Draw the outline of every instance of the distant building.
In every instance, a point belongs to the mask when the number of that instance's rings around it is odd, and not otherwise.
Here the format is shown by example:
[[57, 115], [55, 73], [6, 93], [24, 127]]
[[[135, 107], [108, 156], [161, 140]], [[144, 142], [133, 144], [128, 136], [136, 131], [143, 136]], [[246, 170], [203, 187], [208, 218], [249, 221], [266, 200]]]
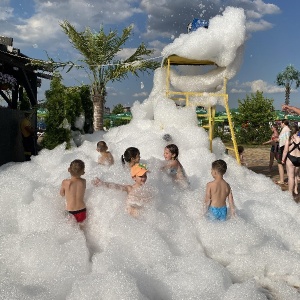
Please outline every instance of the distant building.
[[131, 111], [131, 107], [129, 106], [123, 106], [123, 111], [126, 112], [130, 112]]

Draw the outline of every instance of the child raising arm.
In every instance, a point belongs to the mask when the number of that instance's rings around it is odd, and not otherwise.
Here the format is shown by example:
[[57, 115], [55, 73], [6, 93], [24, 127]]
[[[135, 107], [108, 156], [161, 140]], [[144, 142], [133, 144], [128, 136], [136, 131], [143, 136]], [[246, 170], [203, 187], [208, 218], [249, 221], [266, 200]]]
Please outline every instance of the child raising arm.
[[127, 192], [126, 207], [126, 211], [132, 216], [137, 218], [140, 214], [142, 209], [145, 205], [151, 199], [151, 195], [144, 190], [143, 187], [147, 179], [147, 174], [148, 170], [144, 164], [135, 164], [131, 169], [131, 173], [132, 179], [136, 182], [132, 185], [126, 185], [108, 182], [103, 181], [96, 177], [92, 182], [93, 185], [98, 186], [104, 186], [111, 189], [115, 189]]

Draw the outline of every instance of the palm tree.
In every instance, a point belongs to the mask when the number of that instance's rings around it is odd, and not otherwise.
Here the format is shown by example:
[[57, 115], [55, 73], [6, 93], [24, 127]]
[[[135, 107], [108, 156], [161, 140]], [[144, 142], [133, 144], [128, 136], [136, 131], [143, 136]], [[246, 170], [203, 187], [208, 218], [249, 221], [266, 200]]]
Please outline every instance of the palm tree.
[[295, 82], [296, 87], [297, 89], [300, 85], [300, 72], [295, 69], [292, 65], [288, 65], [284, 71], [278, 74], [276, 80], [276, 84], [279, 86], [285, 86], [285, 104], [288, 105], [289, 105], [289, 103], [291, 88], [294, 82]]
[[157, 68], [160, 64], [152, 60], [145, 60], [145, 57], [149, 56], [155, 51], [147, 49], [142, 42], [131, 56], [124, 60], [117, 59], [115, 55], [120, 51], [131, 34], [133, 27], [129, 26], [123, 29], [122, 35], [118, 36], [117, 32], [112, 30], [106, 35], [102, 25], [98, 33], [92, 32], [88, 26], [83, 32], [78, 32], [69, 22], [65, 20], [60, 25], [72, 44], [74, 48], [78, 50], [83, 57], [82, 61], [86, 64], [86, 70], [89, 76], [91, 83], [91, 90], [94, 112], [94, 131], [103, 130], [103, 125], [104, 107], [106, 92], [106, 86], [109, 81], [120, 81], [126, 77], [127, 79], [129, 72], [138, 77], [138, 72], [148, 72]]

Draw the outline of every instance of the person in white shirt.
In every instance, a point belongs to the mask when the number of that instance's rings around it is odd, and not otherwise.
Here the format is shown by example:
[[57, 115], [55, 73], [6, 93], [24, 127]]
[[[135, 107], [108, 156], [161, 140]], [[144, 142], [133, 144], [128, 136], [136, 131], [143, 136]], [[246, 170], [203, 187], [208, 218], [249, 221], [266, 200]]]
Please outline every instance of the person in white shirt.
[[278, 162], [279, 177], [279, 181], [275, 181], [276, 184], [283, 185], [285, 184], [284, 179], [284, 168], [282, 162], [282, 157], [284, 150], [284, 149], [286, 142], [289, 138], [290, 134], [289, 122], [287, 119], [283, 119], [281, 123], [281, 131], [278, 138], [279, 142]]

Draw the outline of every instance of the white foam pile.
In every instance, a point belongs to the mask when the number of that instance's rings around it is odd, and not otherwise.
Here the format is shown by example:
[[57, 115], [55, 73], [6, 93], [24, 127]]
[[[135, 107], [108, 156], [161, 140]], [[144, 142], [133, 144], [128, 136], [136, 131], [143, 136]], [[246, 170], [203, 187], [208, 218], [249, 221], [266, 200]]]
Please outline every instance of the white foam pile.
[[[199, 68], [199, 66], [180, 66], [176, 69], [172, 68], [170, 73], [171, 89], [175, 91], [196, 92], [224, 93], [223, 88], [223, 81], [225, 77], [229, 80], [235, 76], [241, 65], [242, 61], [244, 45], [246, 37], [246, 25], [245, 27], [246, 18], [243, 9], [227, 7], [223, 13], [209, 20], [209, 28], [202, 27], [188, 34], [182, 34], [170, 44], [165, 47], [162, 52], [164, 59], [170, 56], [175, 55], [185, 58], [201, 61], [210, 61], [217, 65], [213, 67]], [[206, 94], [199, 96], [194, 96], [190, 98], [190, 102], [197, 102], [202, 101], [206, 106], [218, 104], [224, 105], [224, 98], [220, 97], [213, 97]]]
[[[75, 300], [79, 299], [168, 300], [183, 299], [228, 300], [299, 299], [300, 275], [300, 209], [287, 192], [283, 192], [268, 178], [238, 165], [233, 157], [226, 155], [223, 143], [218, 139], [214, 140], [214, 154], [208, 150], [208, 137], [204, 129], [198, 127], [194, 107], [177, 108], [173, 102], [164, 98], [160, 80], [162, 73], [158, 71], [154, 80], [154, 88], [149, 98], [142, 103], [136, 103], [132, 109], [133, 119], [130, 124], [112, 129], [107, 133], [88, 134], [84, 143], [79, 147], [74, 146], [71, 150], [64, 150], [64, 144], [52, 150], [43, 150], [30, 162], [6, 164], [0, 167], [0, 205], [1, 209], [0, 228], [0, 299], [22, 299], [38, 300], [61, 299]], [[133, 183], [128, 168], [122, 167], [120, 158], [126, 148], [131, 146], [140, 148], [142, 160], [147, 162], [150, 171], [146, 185], [153, 196], [153, 201], [138, 220], [125, 213], [126, 193], [102, 187], [92, 187], [91, 180], [97, 176], [106, 181], [128, 184]], [[219, 157], [227, 161], [228, 169], [225, 178], [231, 185], [237, 209], [237, 218], [218, 223], [208, 221], [201, 215], [206, 183], [212, 180], [210, 172], [211, 162]], [[73, 159], [82, 159], [86, 165], [87, 188], [85, 197], [88, 214], [85, 233], [73, 222], [66, 218], [64, 199], [58, 195], [61, 181], [69, 176], [67, 169]], [[159, 169], [166, 143], [162, 138], [165, 133], [170, 134], [180, 150], [179, 158], [190, 180], [190, 189], [182, 190], [172, 184], [170, 178]], [[103, 138], [117, 161], [112, 167], [98, 166], [97, 161], [96, 143]]]

